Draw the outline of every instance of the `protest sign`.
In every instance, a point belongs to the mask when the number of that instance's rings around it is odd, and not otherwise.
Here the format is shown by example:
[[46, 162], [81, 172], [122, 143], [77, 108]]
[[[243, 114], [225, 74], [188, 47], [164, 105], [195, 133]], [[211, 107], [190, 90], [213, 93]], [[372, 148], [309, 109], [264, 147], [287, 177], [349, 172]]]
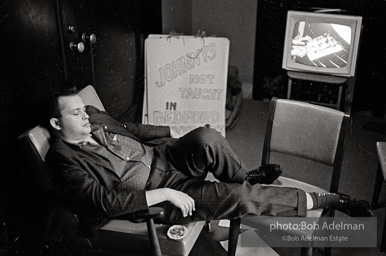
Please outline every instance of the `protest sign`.
[[143, 124], [168, 125], [178, 137], [183, 135], [197, 127], [208, 124], [219, 132], [225, 137], [225, 110], [227, 75], [228, 69], [229, 40], [225, 38], [185, 36], [151, 35], [145, 40], [145, 87], [143, 113]]

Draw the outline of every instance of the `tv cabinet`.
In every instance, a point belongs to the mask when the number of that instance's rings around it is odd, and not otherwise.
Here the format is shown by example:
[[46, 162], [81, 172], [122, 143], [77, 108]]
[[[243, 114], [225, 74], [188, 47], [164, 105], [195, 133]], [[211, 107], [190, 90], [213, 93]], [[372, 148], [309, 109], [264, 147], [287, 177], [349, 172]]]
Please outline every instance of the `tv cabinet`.
[[330, 102], [328, 103], [317, 100], [307, 100], [297, 99], [295, 100], [306, 101], [315, 104], [330, 107], [336, 109], [341, 110], [347, 113], [351, 113], [352, 98], [355, 84], [355, 80], [354, 77], [345, 77], [326, 75], [310, 73], [302, 72], [291, 71], [287, 71], [288, 78], [288, 82], [287, 99], [294, 99], [293, 94], [293, 86], [297, 84], [293, 80], [300, 80], [308, 82], [312, 85], [312, 82], [331, 84], [338, 86], [338, 90], [337, 97], [336, 101], [332, 103]]

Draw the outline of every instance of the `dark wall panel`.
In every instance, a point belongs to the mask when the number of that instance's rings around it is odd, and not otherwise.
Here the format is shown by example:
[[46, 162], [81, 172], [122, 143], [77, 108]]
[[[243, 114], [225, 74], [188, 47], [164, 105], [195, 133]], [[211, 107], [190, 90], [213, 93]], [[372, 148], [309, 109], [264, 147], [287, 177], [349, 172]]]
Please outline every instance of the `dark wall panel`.
[[[146, 1], [127, 1], [121, 0], [103, 1], [81, 0], [0, 0], [0, 152], [1, 157], [0, 176], [0, 217], [6, 219], [10, 243], [16, 239], [21, 246], [14, 246], [32, 256], [40, 238], [40, 234], [46, 215], [44, 202], [38, 200], [42, 197], [36, 189], [33, 177], [23, 165], [23, 157], [20, 153], [17, 138], [21, 133], [38, 124], [38, 116], [47, 94], [64, 86], [65, 82], [75, 85], [80, 89], [89, 84], [94, 84], [106, 108], [114, 117], [137, 121], [142, 105], [143, 80], [143, 39], [150, 33], [162, 33], [161, 14], [161, 1], [156, 0]], [[93, 47], [86, 43], [85, 53], [70, 50], [69, 41], [80, 42], [82, 32], [96, 33], [97, 41]], [[75, 32], [71, 33], [67, 30], [69, 24], [76, 27]]]
[[[60, 47], [57, 34], [54, 1], [50, 0], [31, 1], [21, 0], [17, 1], [1, 1], [0, 46], [0, 151], [1, 158], [0, 175], [0, 212], [6, 217], [8, 232], [8, 241], [13, 241], [31, 227], [31, 221], [25, 217], [29, 215], [39, 227], [44, 206], [37, 202], [38, 195], [34, 186], [34, 181], [32, 175], [21, 168], [23, 156], [18, 149], [17, 137], [27, 129], [37, 124], [37, 118], [41, 105], [47, 92], [58, 85], [63, 78], [63, 64], [60, 54]], [[29, 237], [32, 242], [37, 242], [33, 238]]]

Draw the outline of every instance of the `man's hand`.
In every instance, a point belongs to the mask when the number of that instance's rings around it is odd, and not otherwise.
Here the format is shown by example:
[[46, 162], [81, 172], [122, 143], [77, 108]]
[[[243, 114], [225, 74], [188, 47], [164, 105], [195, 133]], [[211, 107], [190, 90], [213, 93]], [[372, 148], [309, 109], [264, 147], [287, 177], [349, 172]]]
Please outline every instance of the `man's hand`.
[[160, 188], [162, 189], [158, 189], [147, 191], [146, 194], [146, 198], [149, 206], [165, 201], [169, 201], [172, 204], [180, 209], [182, 213], [183, 217], [190, 216], [192, 215], [195, 210], [195, 203], [193, 199], [187, 194], [180, 191], [168, 188]]
[[171, 189], [168, 189], [167, 194], [168, 201], [181, 210], [183, 216], [186, 217], [187, 215], [191, 216], [193, 212], [194, 210], [195, 212], [195, 203], [193, 199], [190, 196], [183, 192]]

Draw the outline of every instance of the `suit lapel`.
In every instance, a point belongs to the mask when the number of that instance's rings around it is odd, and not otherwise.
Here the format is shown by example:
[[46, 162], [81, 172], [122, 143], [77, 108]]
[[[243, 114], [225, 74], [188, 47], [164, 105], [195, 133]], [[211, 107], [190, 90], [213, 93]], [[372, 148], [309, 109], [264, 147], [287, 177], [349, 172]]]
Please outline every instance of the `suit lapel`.
[[75, 145], [69, 145], [73, 148], [78, 152], [78, 156], [84, 161], [82, 162], [90, 162], [93, 164], [100, 166], [109, 171], [119, 178], [119, 177], [114, 170], [113, 166], [101, 156], [92, 152], [90, 152], [86, 150], [84, 150]]
[[137, 141], [143, 143], [140, 139], [135, 136], [124, 127], [121, 124], [111, 117], [103, 113], [95, 113], [91, 115], [90, 116], [90, 121], [93, 125], [93, 129], [96, 129], [101, 128], [106, 132], [110, 132], [116, 134], [118, 134], [129, 137]]

